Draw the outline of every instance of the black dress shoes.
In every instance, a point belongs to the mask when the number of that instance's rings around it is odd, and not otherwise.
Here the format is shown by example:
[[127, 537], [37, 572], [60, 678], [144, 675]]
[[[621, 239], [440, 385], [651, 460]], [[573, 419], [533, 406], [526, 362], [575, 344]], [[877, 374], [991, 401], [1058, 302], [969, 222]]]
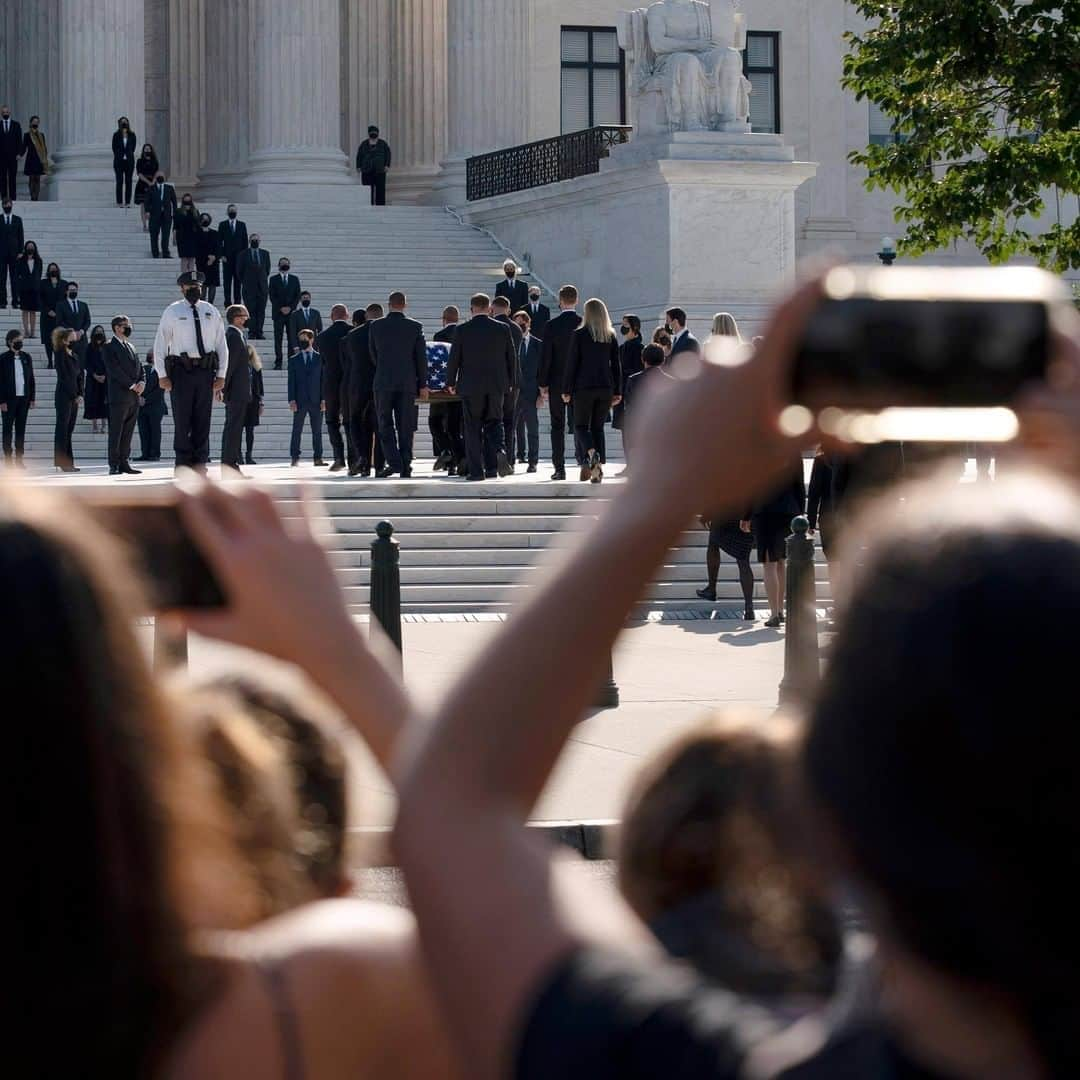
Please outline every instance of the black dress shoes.
[[245, 459], [245, 464], [250, 465], [256, 465], [257, 463], [252, 456], [248, 455]]
[[290, 462], [290, 467], [297, 467], [299, 464], [299, 458], [292, 458]]
[[316, 467], [326, 467], [327, 463], [320, 458], [313, 460], [313, 465]]
[[552, 481], [566, 481], [566, 475], [565, 470], [559, 469], [552, 473], [551, 477]]
[[712, 602], [716, 602], [716, 593], [714, 588], [707, 586], [706, 587], [696, 590], [696, 594], [700, 599]]
[[346, 469], [346, 463], [343, 461], [334, 461], [330, 467], [329, 471], [334, 473], [339, 472]]
[[507, 458], [505, 451], [499, 450], [496, 456], [498, 476], [503, 477], [513, 475], [514, 471], [514, 467]]
[[114, 465], [109, 467], [109, 475], [111, 476], [120, 475], [121, 471], [119, 467]]
[[528, 464], [526, 471], [528, 473], [537, 473], [537, 465], [533, 464]]
[[406, 467], [401, 470], [400, 474], [401, 478], [412, 478], [412, 472], [411, 467]]
[[385, 466], [375, 471], [376, 478], [385, 479], [393, 475], [395, 470], [387, 466]]
[[129, 463], [125, 463], [119, 467], [119, 472], [123, 474], [132, 475], [138, 475], [142, 473], [142, 471], [133, 467]]

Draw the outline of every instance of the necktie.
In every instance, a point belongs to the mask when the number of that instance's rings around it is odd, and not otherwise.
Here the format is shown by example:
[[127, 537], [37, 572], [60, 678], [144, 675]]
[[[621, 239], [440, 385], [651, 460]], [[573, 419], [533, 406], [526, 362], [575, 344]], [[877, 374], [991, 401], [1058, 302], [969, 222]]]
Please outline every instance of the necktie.
[[200, 357], [205, 356], [205, 349], [204, 342], [198, 310], [196, 305], [192, 305], [192, 309], [195, 326], [195, 332], [198, 351]]

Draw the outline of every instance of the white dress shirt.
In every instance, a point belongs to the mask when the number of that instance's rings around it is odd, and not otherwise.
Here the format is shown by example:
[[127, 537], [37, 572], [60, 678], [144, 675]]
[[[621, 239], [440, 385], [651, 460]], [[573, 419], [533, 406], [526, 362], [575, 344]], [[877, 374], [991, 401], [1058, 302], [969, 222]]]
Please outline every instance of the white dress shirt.
[[192, 358], [199, 355], [198, 343], [194, 327], [196, 315], [200, 320], [205, 352], [217, 351], [219, 359], [218, 377], [223, 377], [228, 354], [224, 319], [216, 307], [208, 302], [200, 300], [194, 306], [184, 298], [166, 308], [160, 321], [153, 348], [155, 369], [161, 377], [166, 377], [165, 356], [177, 356], [187, 352]]
[[20, 351], [20, 353], [14, 353], [14, 374], [15, 398], [26, 396], [24, 374]]

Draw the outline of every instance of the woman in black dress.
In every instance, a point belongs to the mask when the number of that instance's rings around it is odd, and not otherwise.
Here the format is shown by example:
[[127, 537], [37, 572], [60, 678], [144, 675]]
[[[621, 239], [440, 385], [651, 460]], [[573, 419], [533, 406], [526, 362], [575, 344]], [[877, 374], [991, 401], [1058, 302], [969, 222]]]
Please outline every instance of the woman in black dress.
[[35, 115], [30, 118], [29, 129], [24, 135], [22, 149], [24, 156], [24, 173], [27, 177], [31, 200], [38, 201], [40, 197], [41, 179], [49, 170], [48, 154], [46, 141], [40, 127], [40, 117]]
[[183, 195], [181, 203], [174, 216], [174, 232], [177, 250], [181, 263], [181, 272], [194, 271], [198, 252], [197, 237], [199, 217], [191, 193]]
[[747, 522], [733, 521], [716, 522], [702, 516], [701, 523], [710, 530], [706, 556], [708, 583], [704, 588], [696, 590], [697, 597], [714, 603], [717, 599], [716, 588], [721, 561], [721, 552], [725, 553], [736, 561], [744, 604], [744, 621], [755, 621], [754, 600], [755, 580], [750, 558], [754, 548], [754, 535]]
[[58, 263], [52, 262], [47, 265], [45, 275], [41, 282], [39, 293], [41, 310], [40, 329], [40, 337], [45, 349], [48, 369], [53, 369], [53, 359], [52, 333], [56, 325], [56, 313], [59, 305], [66, 295], [67, 282], [63, 279]]
[[794, 517], [806, 513], [806, 487], [801, 457], [793, 467], [791, 477], [770, 498], [753, 508], [751, 520], [740, 523], [745, 528], [752, 527], [757, 543], [759, 561], [762, 565], [766, 591], [771, 613], [764, 625], [772, 628], [780, 626], [784, 621], [784, 604], [786, 580], [786, 541], [791, 532], [791, 524]]
[[263, 412], [263, 401], [265, 392], [261, 361], [253, 346], [248, 344], [248, 357], [251, 370], [252, 391], [245, 418], [245, 442], [246, 446], [245, 461], [246, 465], [256, 465], [253, 455], [254, 430], [260, 423], [260, 418]]
[[40, 291], [42, 282], [43, 264], [35, 242], [28, 239], [16, 261], [15, 284], [21, 308], [24, 337], [31, 339], [37, 332], [37, 320], [41, 305]]
[[103, 326], [97, 325], [92, 329], [86, 354], [85, 381], [84, 419], [92, 421], [91, 434], [103, 434], [107, 432], [108, 409], [108, 398], [105, 359], [107, 339]]
[[156, 176], [159, 168], [159, 160], [151, 143], [145, 143], [140, 155], [136, 162], [136, 172], [137, 180], [134, 195], [134, 203], [139, 206], [142, 224], [144, 233], [148, 228], [148, 211], [146, 205], [146, 195]]
[[197, 253], [196, 258], [196, 269], [204, 275], [204, 299], [214, 304], [217, 289], [220, 284], [221, 237], [216, 229], [212, 229], [212, 216], [204, 212], [199, 216], [199, 229], [196, 236]]
[[571, 335], [564, 386], [563, 401], [569, 404], [572, 399], [576, 440], [583, 455], [580, 479], [599, 483], [602, 478], [601, 462], [605, 457], [605, 439], [604, 426], [612, 406], [621, 403], [622, 377], [618, 342], [605, 303], [593, 297], [586, 302], [583, 311], [583, 325]]
[[54, 401], [56, 412], [56, 419], [54, 435], [54, 465], [63, 472], [77, 472], [73, 457], [72, 436], [77, 417], [78, 409], [83, 400], [85, 374], [78, 356], [73, 350], [74, 331], [59, 326], [53, 332], [52, 346], [57, 373]]

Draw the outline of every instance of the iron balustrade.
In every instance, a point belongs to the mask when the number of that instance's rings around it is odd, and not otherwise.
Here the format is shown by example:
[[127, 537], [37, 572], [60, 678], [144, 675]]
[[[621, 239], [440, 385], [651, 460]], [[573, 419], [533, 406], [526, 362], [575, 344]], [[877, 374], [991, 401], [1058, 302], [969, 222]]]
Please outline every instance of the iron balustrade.
[[472, 201], [528, 189], [599, 172], [601, 160], [609, 155], [611, 147], [628, 141], [632, 127], [618, 125], [602, 125], [472, 157], [467, 160], [467, 200]]

